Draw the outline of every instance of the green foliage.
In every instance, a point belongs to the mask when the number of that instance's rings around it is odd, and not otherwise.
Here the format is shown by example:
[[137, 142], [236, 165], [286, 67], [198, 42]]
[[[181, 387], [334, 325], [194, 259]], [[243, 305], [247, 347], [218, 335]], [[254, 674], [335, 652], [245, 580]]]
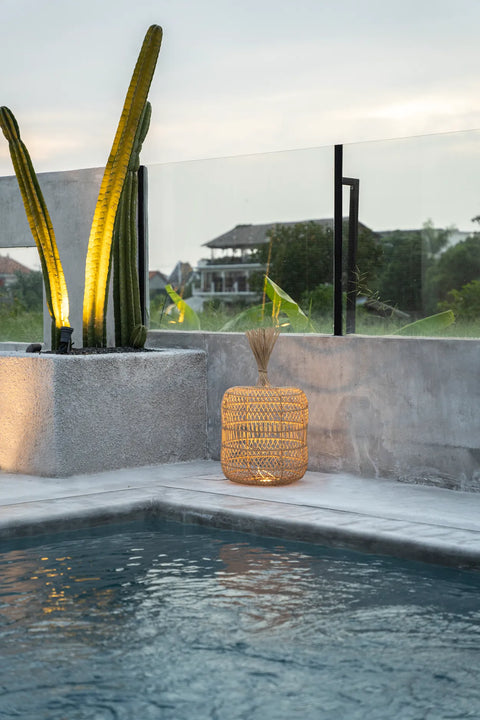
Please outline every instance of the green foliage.
[[331, 316], [333, 312], [334, 289], [332, 284], [324, 283], [317, 286], [312, 290], [304, 293], [301, 298], [301, 303], [303, 307], [309, 308], [309, 314], [312, 316]]
[[287, 316], [290, 325], [294, 332], [316, 332], [309, 319], [297, 303], [281, 288], [268, 277], [265, 277], [265, 291], [272, 303], [272, 318], [274, 325], [281, 326], [280, 317], [280, 312]]
[[254, 327], [268, 327], [275, 326], [284, 331], [303, 332], [316, 332], [310, 320], [296, 302], [281, 288], [269, 278], [265, 276], [265, 291], [271, 302], [260, 305], [252, 306], [235, 316], [222, 327], [222, 331], [241, 331]]
[[251, 328], [268, 327], [272, 327], [273, 303], [265, 303], [265, 305], [259, 305], [251, 306], [236, 315], [225, 323], [220, 329], [223, 332], [243, 332]]
[[23, 307], [15, 300], [12, 304], [0, 303], [0, 342], [12, 341], [21, 342], [43, 342], [43, 311], [25, 311]]
[[16, 282], [11, 288], [11, 296], [19, 303], [23, 310], [30, 311], [42, 312], [43, 308], [43, 277], [41, 271], [33, 271], [29, 273], [16, 272]]
[[[211, 299], [203, 304], [202, 310], [197, 313], [200, 321], [202, 330], [209, 331], [223, 330], [224, 326], [233, 318], [239, 316], [247, 307], [244, 301], [227, 305], [215, 299]], [[247, 329], [252, 326], [250, 324]], [[185, 298], [185, 293], [183, 297]]]
[[451, 310], [446, 310], [446, 311], [424, 318], [404, 326], [393, 333], [393, 334], [405, 336], [437, 336], [441, 334], [443, 330], [451, 325], [455, 322], [455, 316]]
[[383, 301], [406, 312], [421, 312], [422, 306], [423, 253], [421, 231], [403, 231], [399, 230], [392, 233], [383, 241], [384, 259], [384, 267], [374, 288]]
[[[332, 333], [331, 316], [326, 323], [313, 325], [311, 320], [294, 300], [269, 278], [265, 278], [265, 289], [270, 301], [263, 304], [248, 307], [228, 318], [225, 308], [211, 307], [197, 315], [171, 287], [167, 285], [167, 291], [173, 302], [166, 312], [162, 312], [160, 328], [186, 330], [205, 330], [227, 332], [242, 332], [252, 328], [277, 326], [284, 332], [317, 332]], [[455, 322], [455, 316], [451, 309], [442, 312], [399, 327], [399, 319], [393, 316], [380, 318], [369, 315], [362, 310], [358, 311], [357, 332], [361, 334], [377, 335], [428, 336], [436, 337], [443, 336], [452, 336], [451, 328]], [[480, 322], [468, 324], [463, 324], [459, 329], [456, 324], [453, 336], [462, 337], [480, 337]], [[480, 281], [475, 291], [480, 292]]]
[[475, 233], [464, 240], [447, 249], [438, 259], [427, 275], [427, 285], [434, 303], [446, 301], [450, 290], [460, 290], [466, 285], [480, 278], [480, 233]]
[[200, 330], [201, 328], [199, 318], [195, 312], [173, 289], [171, 285], [167, 285], [165, 288], [173, 303], [177, 313], [172, 312], [173, 308], [168, 310], [166, 314], [170, 316], [168, 320], [168, 325], [181, 325], [183, 330]]
[[[269, 278], [265, 276], [265, 291], [271, 302], [263, 304], [251, 306], [236, 314], [219, 327], [209, 327], [210, 330], [218, 329], [223, 332], [242, 331], [258, 327], [278, 327], [285, 332], [312, 333], [322, 331], [331, 332], [331, 328], [316, 328], [309, 318], [298, 304], [281, 288]], [[451, 309], [397, 328], [391, 319], [376, 319], [377, 329], [372, 333], [372, 325], [369, 329], [369, 334], [396, 334], [408, 336], [438, 336], [456, 320]], [[160, 326], [171, 329], [192, 330], [208, 329], [201, 322], [202, 313], [198, 316], [173, 289], [169, 284], [166, 289], [173, 303], [164, 314], [164, 319]]]
[[438, 263], [438, 254], [446, 245], [450, 236], [451, 230], [435, 229], [429, 220], [421, 230], [408, 231], [398, 230], [389, 233], [382, 238], [383, 254], [383, 264], [377, 280], [371, 287], [382, 301], [400, 309], [405, 312], [423, 314], [431, 312], [436, 308], [436, 302], [432, 296], [426, 279], [430, 269]]
[[[221, 326], [220, 331], [241, 331], [254, 327], [278, 326], [287, 331], [302, 332], [315, 332], [310, 320], [295, 301], [269, 278], [265, 278], [265, 290], [271, 302], [264, 305], [251, 306], [236, 314]], [[188, 330], [195, 330], [206, 329], [205, 325], [193, 310], [173, 289], [171, 285], [167, 285], [166, 290], [174, 304], [165, 310], [161, 327]]]
[[440, 310], [451, 309], [458, 320], [480, 320], [480, 280], [475, 280], [466, 284], [459, 290], [453, 289], [448, 292], [445, 301], [440, 302], [438, 306]]
[[451, 234], [455, 229], [453, 226], [445, 229], [435, 228], [431, 220], [427, 220], [423, 225], [421, 232], [423, 248], [423, 250], [427, 258], [432, 258], [437, 257], [440, 252], [444, 250], [450, 238]]
[[[269, 259], [268, 276], [290, 296], [299, 298], [312, 291], [321, 284], [333, 282], [333, 230], [332, 226], [311, 222], [292, 225], [278, 225], [270, 232], [270, 243], [261, 246], [258, 250], [258, 260], [266, 265]], [[382, 249], [374, 233], [361, 225], [359, 232], [358, 253], [357, 257], [358, 271], [366, 283], [371, 283], [375, 278], [381, 263]], [[257, 290], [263, 290], [263, 278], [257, 277]], [[348, 222], [344, 227], [345, 238], [348, 233]]]

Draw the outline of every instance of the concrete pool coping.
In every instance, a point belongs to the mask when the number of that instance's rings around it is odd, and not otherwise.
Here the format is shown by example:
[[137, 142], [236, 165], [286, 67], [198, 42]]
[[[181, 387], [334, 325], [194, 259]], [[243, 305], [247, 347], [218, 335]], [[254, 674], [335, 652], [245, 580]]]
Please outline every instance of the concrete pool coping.
[[453, 566], [480, 569], [480, 494], [453, 491], [377, 478], [363, 478], [343, 473], [308, 472], [298, 483], [281, 487], [262, 487], [238, 485], [225, 479], [219, 463], [214, 461], [189, 462], [118, 470], [63, 478], [50, 478], [0, 473], [0, 540], [27, 536], [155, 515], [227, 529], [302, 541]]

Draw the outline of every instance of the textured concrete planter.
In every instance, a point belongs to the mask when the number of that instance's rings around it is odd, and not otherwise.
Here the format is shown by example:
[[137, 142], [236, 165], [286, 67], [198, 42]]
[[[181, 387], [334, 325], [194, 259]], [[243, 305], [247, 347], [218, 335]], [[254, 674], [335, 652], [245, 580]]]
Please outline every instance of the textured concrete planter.
[[0, 469], [4, 471], [47, 476], [62, 476], [120, 468], [206, 458], [206, 383], [205, 354], [200, 351], [170, 350], [145, 353], [117, 353], [101, 355], [65, 356], [43, 354], [38, 356], [0, 352]]

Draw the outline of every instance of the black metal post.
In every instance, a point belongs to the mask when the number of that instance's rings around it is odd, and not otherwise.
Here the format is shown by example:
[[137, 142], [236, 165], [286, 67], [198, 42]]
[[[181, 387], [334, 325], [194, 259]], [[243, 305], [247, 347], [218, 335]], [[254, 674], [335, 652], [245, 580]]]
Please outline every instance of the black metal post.
[[343, 179], [343, 145], [335, 145], [334, 152], [334, 309], [334, 335], [339, 336], [343, 335], [342, 322], [342, 260], [343, 238], [343, 187], [342, 183]]
[[149, 325], [149, 275], [148, 258], [149, 254], [148, 249], [148, 175], [147, 168], [141, 164], [138, 173], [138, 198], [137, 221], [138, 249], [138, 273], [142, 322], [147, 328]]
[[357, 272], [358, 223], [359, 201], [359, 180], [355, 178], [351, 178], [343, 177], [343, 185], [350, 186], [349, 210], [348, 246], [347, 265], [346, 318], [346, 333], [354, 333], [356, 326], [356, 307], [358, 279]]

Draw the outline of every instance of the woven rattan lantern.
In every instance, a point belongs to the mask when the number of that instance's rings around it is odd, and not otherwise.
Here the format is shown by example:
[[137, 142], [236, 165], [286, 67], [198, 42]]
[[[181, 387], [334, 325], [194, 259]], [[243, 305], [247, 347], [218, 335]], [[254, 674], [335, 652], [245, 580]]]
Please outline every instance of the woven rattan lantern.
[[307, 471], [308, 457], [307, 441], [308, 403], [304, 392], [297, 388], [272, 386], [268, 381], [267, 370], [268, 361], [278, 336], [278, 330], [274, 328], [250, 330], [246, 334], [258, 365], [259, 377], [257, 386], [239, 386], [228, 389], [222, 398], [222, 436], [221, 459], [222, 470], [228, 479], [235, 482], [254, 485], [284, 485], [300, 479]]

